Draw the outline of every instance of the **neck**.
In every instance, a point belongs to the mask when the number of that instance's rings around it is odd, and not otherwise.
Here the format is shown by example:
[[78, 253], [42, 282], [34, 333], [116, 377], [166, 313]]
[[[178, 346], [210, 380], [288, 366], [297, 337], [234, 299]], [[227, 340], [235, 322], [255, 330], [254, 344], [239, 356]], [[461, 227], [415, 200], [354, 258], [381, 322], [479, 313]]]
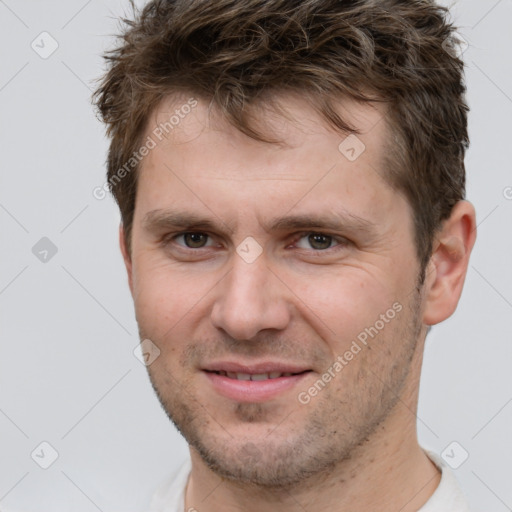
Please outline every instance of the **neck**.
[[430, 498], [440, 482], [440, 473], [418, 444], [416, 429], [416, 414], [422, 351], [420, 346], [402, 394], [394, 409], [371, 437], [354, 451], [350, 459], [342, 461], [327, 474], [316, 475], [292, 489], [264, 489], [260, 487], [244, 485], [221, 478], [208, 468], [195, 450], [191, 448], [192, 470], [186, 493], [186, 510], [197, 510], [201, 512], [213, 512], [218, 510], [254, 512], [264, 510], [286, 512], [299, 509], [343, 511], [347, 510], [393, 512], [417, 512]]

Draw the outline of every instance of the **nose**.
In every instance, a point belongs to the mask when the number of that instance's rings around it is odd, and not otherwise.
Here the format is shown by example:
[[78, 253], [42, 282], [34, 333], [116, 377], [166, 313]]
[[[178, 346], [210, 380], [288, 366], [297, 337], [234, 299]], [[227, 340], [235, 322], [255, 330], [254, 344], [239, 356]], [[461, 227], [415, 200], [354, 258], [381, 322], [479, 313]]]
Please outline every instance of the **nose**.
[[264, 256], [260, 256], [255, 262], [248, 263], [234, 253], [232, 268], [218, 285], [216, 298], [211, 313], [211, 321], [216, 328], [224, 330], [232, 338], [240, 340], [251, 340], [261, 331], [268, 329], [283, 330], [290, 322], [290, 305], [286, 297], [286, 287], [270, 269], [265, 260]]

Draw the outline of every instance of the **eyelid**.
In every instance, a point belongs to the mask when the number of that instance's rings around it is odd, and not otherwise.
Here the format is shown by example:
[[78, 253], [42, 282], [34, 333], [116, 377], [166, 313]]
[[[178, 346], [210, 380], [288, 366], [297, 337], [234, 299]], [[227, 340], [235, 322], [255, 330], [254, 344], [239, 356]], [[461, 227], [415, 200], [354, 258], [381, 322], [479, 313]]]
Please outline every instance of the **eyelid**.
[[[311, 230], [309, 231], [303, 231], [292, 235], [293, 240], [291, 244], [295, 244], [300, 240], [305, 237], [313, 234], [326, 236], [332, 238], [333, 241], [337, 242], [335, 245], [326, 249], [315, 249], [311, 248], [310, 251], [321, 254], [322, 253], [326, 253], [341, 246], [345, 246], [351, 243], [349, 239], [340, 235], [336, 235], [331, 233], [318, 230]], [[162, 239], [162, 243], [166, 245], [177, 240], [176, 239], [185, 235], [193, 233], [204, 235], [208, 237], [207, 243], [214, 244], [214, 240], [215, 236], [205, 231], [191, 229], [165, 235]], [[211, 248], [214, 245], [208, 245], [197, 248], [193, 248], [177, 243], [178, 247], [186, 251], [193, 251], [197, 252], [198, 250]], [[308, 249], [298, 248], [300, 250], [306, 250]]]
[[295, 244], [304, 237], [315, 234], [316, 235], [320, 235], [332, 238], [332, 240], [338, 243], [334, 246], [325, 249], [320, 250], [310, 249], [314, 252], [325, 253], [331, 250], [336, 249], [336, 247], [349, 245], [350, 241], [347, 238], [340, 235], [336, 235], [328, 232], [324, 232], [319, 230], [311, 230], [298, 233], [294, 235], [294, 239], [293, 244]]
[[[162, 239], [164, 246], [176, 241], [178, 238], [183, 236], [187, 234], [196, 234], [205, 235], [208, 237], [207, 244], [214, 241], [213, 236], [209, 233], [204, 231], [196, 230], [190, 229], [192, 230], [187, 230], [169, 234], [165, 235]], [[212, 247], [208, 245], [201, 247], [197, 248], [193, 248], [177, 243], [178, 247], [185, 250], [196, 251], [200, 249], [204, 249]]]

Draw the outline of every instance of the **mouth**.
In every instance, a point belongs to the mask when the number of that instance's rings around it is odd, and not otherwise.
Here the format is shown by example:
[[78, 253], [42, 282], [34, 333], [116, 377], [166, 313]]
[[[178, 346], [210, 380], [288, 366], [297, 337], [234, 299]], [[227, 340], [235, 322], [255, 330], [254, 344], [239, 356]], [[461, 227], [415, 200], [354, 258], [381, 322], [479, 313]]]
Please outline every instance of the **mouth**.
[[282, 395], [297, 386], [313, 370], [303, 367], [280, 363], [263, 363], [251, 365], [245, 365], [229, 362], [222, 362], [210, 365], [202, 370], [213, 390], [224, 397], [239, 402], [251, 403], [268, 401]]
[[300, 375], [304, 373], [311, 371], [309, 370], [304, 370], [304, 371], [295, 373], [291, 372], [281, 372], [277, 371], [265, 373], [261, 373], [253, 374], [249, 373], [229, 372], [221, 370], [217, 371], [211, 372], [228, 378], [243, 381], [260, 381], [277, 379], [283, 377], [290, 377], [296, 375]]

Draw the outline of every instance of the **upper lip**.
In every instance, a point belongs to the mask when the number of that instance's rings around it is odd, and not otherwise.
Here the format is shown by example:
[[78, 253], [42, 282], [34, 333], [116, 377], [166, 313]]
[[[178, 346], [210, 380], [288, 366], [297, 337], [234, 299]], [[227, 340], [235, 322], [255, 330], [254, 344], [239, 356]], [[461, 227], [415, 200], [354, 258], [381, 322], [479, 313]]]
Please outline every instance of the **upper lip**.
[[275, 372], [288, 373], [300, 373], [311, 370], [306, 366], [280, 362], [264, 362], [245, 364], [229, 361], [220, 361], [206, 365], [202, 370], [215, 372], [216, 371], [223, 371], [227, 372], [251, 374], [251, 375]]

